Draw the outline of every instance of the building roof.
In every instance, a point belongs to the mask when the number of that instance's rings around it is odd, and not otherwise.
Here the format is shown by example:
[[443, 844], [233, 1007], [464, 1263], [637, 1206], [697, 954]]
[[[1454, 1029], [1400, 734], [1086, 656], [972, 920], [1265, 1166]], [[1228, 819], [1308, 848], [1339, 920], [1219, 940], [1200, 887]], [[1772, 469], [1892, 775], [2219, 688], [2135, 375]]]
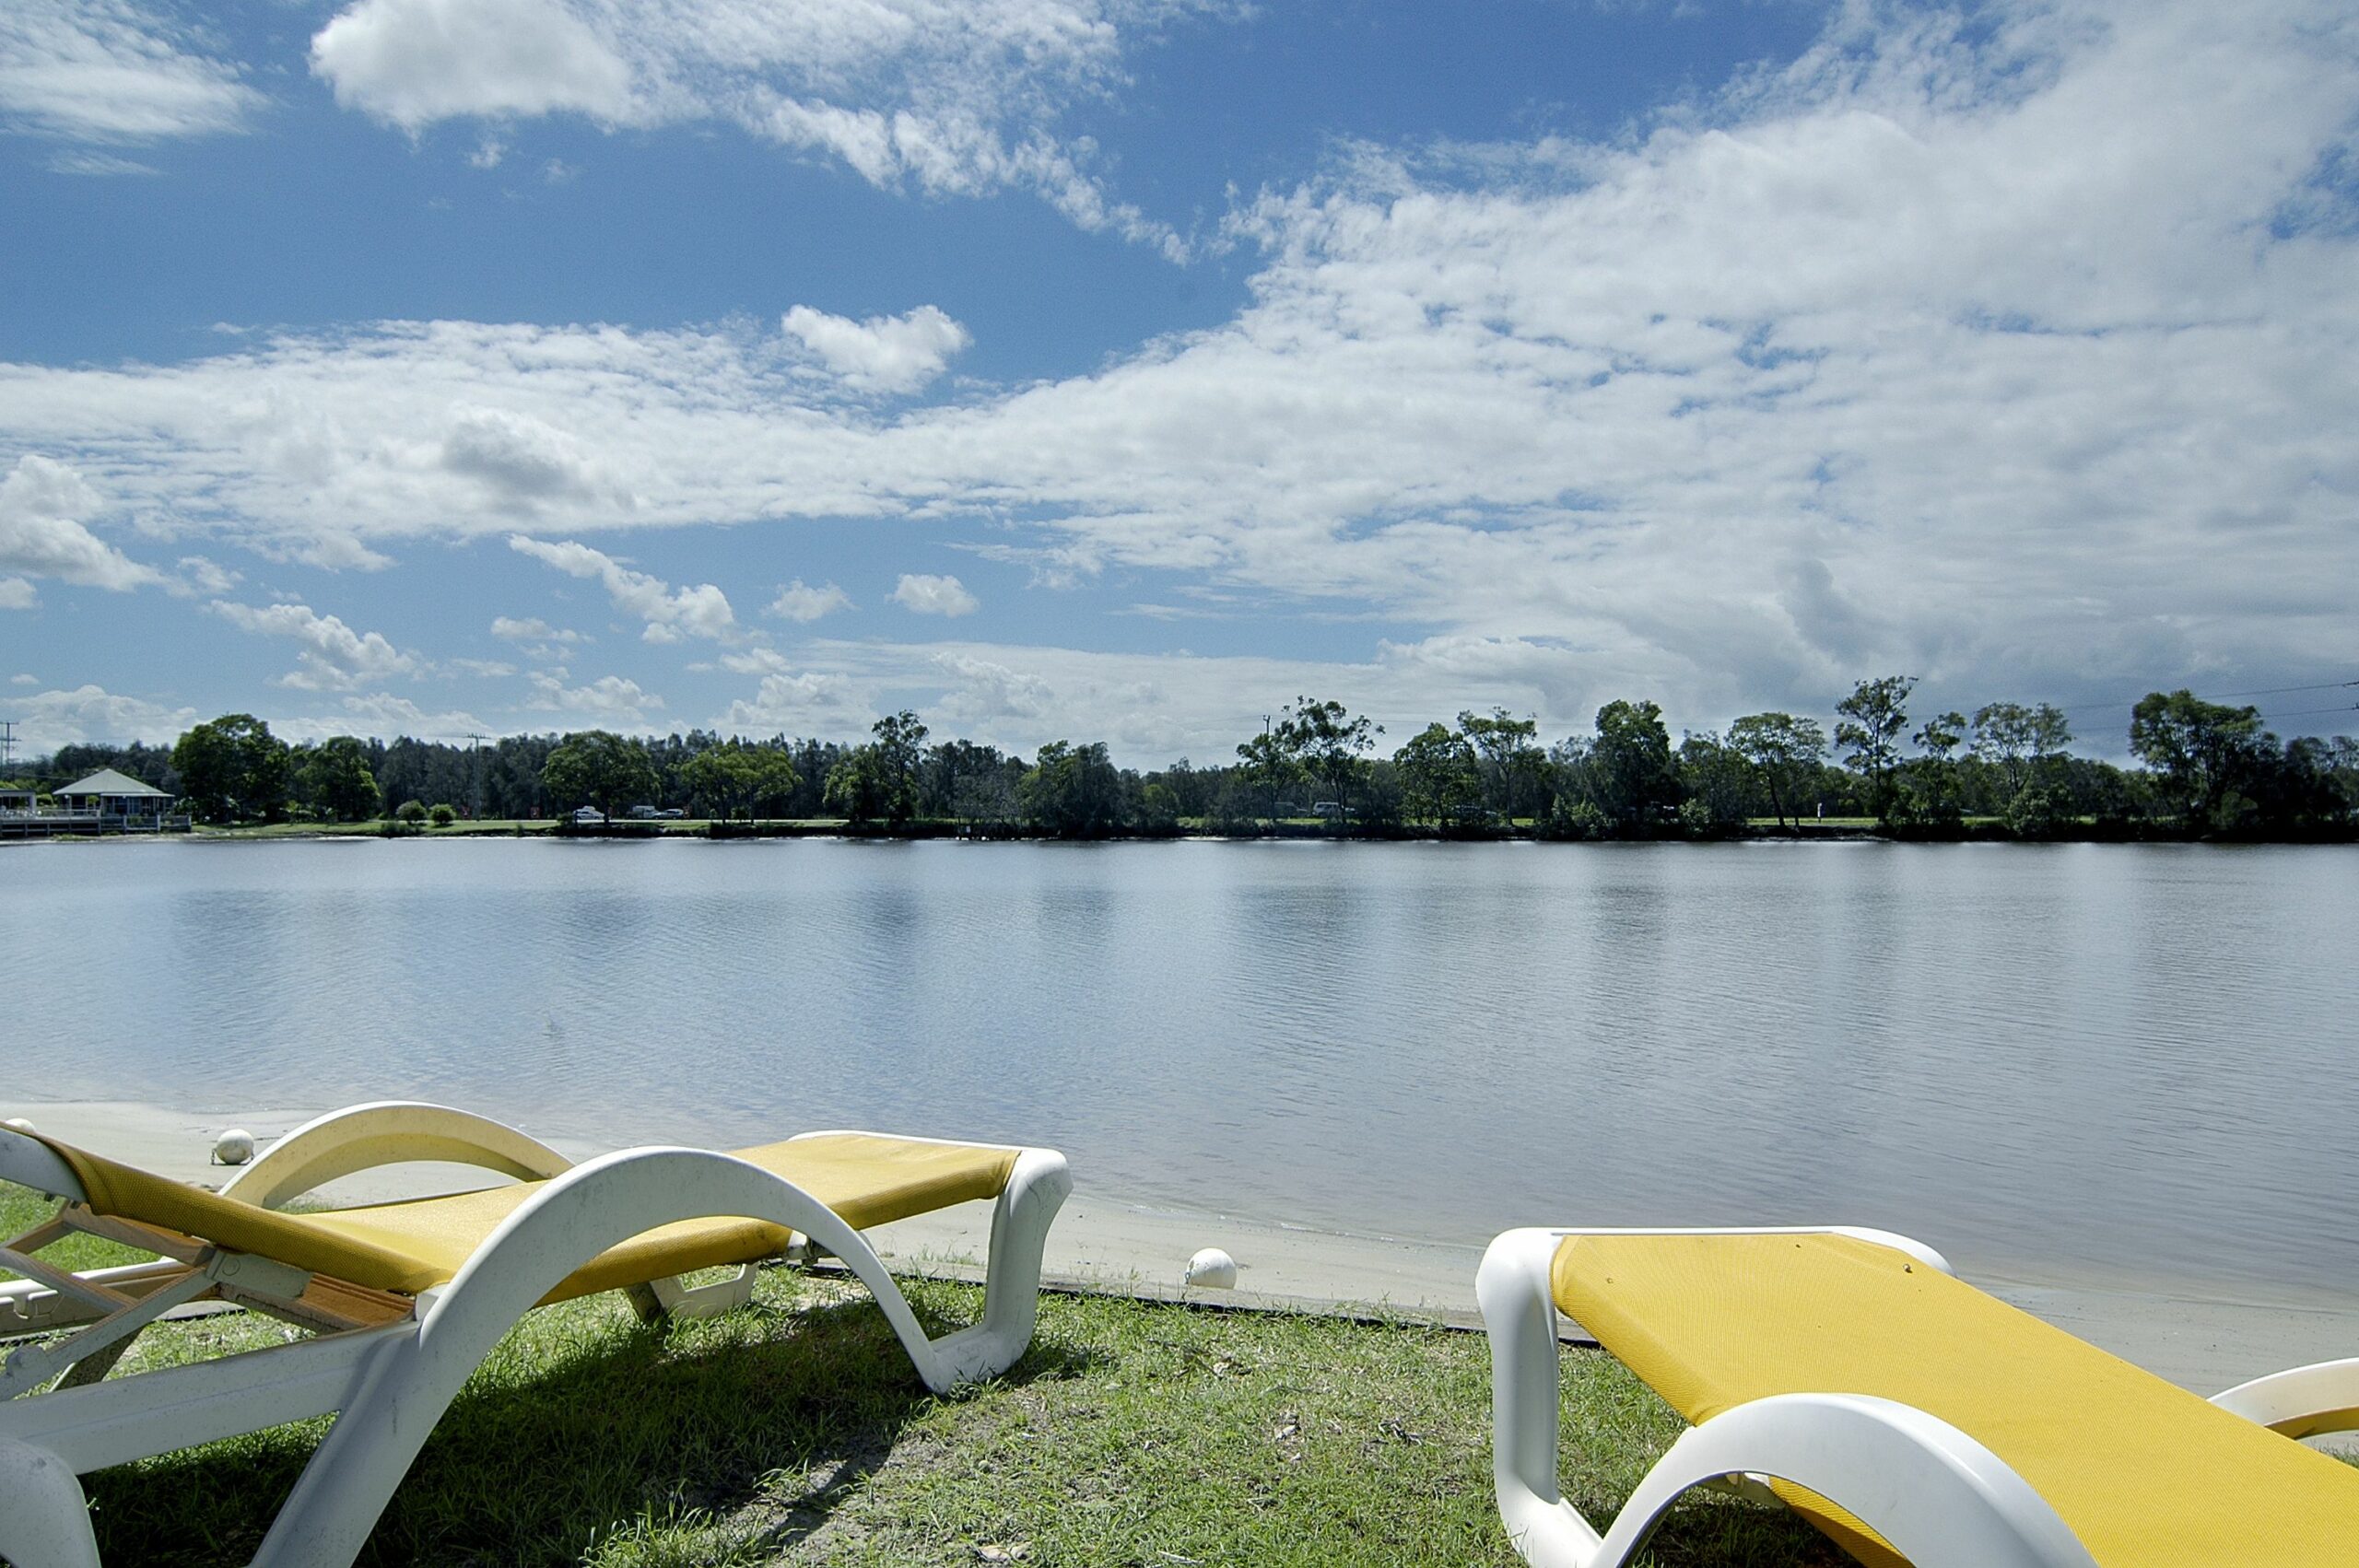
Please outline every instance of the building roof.
[[58, 796], [76, 796], [125, 797], [170, 799], [166, 792], [108, 767], [91, 775], [77, 782], [54, 791]]

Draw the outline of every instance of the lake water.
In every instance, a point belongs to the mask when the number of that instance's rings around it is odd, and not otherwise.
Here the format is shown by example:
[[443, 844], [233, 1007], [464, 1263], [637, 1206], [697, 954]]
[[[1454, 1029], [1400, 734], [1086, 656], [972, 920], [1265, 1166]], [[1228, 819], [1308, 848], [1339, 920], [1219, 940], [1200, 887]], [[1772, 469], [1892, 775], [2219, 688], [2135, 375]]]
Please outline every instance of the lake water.
[[1055, 1144], [1098, 1195], [1366, 1233], [1476, 1243], [1509, 1223], [1847, 1221], [1908, 1230], [1969, 1263], [2359, 1293], [2359, 851], [2343, 848], [1823, 845], [1653, 846], [431, 841], [175, 842], [14, 846], [0, 853], [12, 955], [0, 1096], [139, 1099], [206, 1110], [406, 1096], [475, 1106], [550, 1136], [735, 1144], [838, 1124]]

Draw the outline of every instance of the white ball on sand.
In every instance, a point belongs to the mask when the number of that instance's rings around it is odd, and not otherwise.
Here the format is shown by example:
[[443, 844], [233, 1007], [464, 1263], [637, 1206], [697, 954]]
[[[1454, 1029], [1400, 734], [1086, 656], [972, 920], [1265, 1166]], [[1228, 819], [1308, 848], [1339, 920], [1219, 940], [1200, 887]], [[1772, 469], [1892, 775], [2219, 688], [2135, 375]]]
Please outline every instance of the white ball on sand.
[[1184, 1278], [1185, 1284], [1222, 1289], [1233, 1288], [1237, 1282], [1238, 1264], [1226, 1251], [1215, 1247], [1206, 1247], [1196, 1252], [1188, 1263]]
[[218, 1164], [234, 1166], [245, 1164], [252, 1159], [255, 1150], [255, 1141], [252, 1134], [241, 1129], [230, 1129], [221, 1133], [217, 1139], [213, 1148], [213, 1158]]
[[33, 1123], [27, 1119], [19, 1117], [10, 1117], [0, 1121], [0, 1126], [29, 1135], [37, 1130]]

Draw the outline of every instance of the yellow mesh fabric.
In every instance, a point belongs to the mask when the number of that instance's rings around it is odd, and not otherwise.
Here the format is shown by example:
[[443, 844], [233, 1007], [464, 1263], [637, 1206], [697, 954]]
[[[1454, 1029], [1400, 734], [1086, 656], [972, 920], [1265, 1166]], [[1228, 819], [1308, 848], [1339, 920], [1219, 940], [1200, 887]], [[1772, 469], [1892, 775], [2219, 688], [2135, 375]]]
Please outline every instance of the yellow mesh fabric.
[[[310, 1214], [276, 1213], [45, 1140], [75, 1169], [95, 1211], [175, 1229], [232, 1249], [256, 1253], [358, 1284], [412, 1293], [450, 1280], [482, 1240], [542, 1184], [523, 1183], [458, 1195]], [[1001, 1192], [1012, 1172], [1016, 1152], [1004, 1148], [922, 1142], [860, 1132], [794, 1140], [736, 1152], [736, 1156], [803, 1187], [858, 1230]], [[710, 1267], [749, 1261], [781, 1250], [787, 1235], [777, 1227], [741, 1219], [699, 1219], [661, 1227], [613, 1247], [571, 1274], [544, 1300], [551, 1302]]]
[[[1555, 1301], [1692, 1423], [1765, 1396], [1795, 1392], [1856, 1393], [1891, 1398], [1938, 1416], [1988, 1445], [2051, 1504], [2103, 1568], [2174, 1568], [2359, 1563], [2359, 1471], [2236, 1416], [1892, 1249], [1839, 1235], [1570, 1236], [1555, 1253], [1551, 1283]], [[1900, 1561], [1856, 1520], [1796, 1487], [1780, 1494], [1872, 1568]]]

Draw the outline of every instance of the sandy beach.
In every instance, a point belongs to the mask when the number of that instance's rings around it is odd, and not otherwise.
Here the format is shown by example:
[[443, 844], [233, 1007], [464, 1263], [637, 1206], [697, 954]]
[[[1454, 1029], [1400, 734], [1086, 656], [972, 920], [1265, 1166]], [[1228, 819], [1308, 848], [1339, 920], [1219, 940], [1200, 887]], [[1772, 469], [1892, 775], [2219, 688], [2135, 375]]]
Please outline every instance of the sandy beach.
[[[1379, 1309], [1470, 1326], [1478, 1324], [1473, 1287], [1481, 1246], [1335, 1233], [1141, 1204], [1092, 1189], [1084, 1172], [1052, 1234], [1045, 1263], [1051, 1281], [1152, 1296], [1318, 1311]], [[2002, 1268], [1961, 1270], [1974, 1283], [2047, 1320], [2196, 1392], [2206, 1394], [2283, 1367], [2359, 1354], [2359, 1297], [2174, 1286], [2170, 1281], [2013, 1273]], [[217, 1187], [232, 1173], [209, 1159], [215, 1136], [234, 1124], [266, 1143], [317, 1114], [317, 1108], [261, 1107], [231, 1115], [122, 1102], [59, 1103], [0, 1098], [0, 1115], [24, 1117], [53, 1136], [181, 1178]], [[872, 1232], [884, 1257], [908, 1266], [951, 1268], [980, 1260], [988, 1236], [989, 1209], [972, 1204]], [[414, 1165], [352, 1177], [325, 1189], [334, 1202], [371, 1201], [484, 1185], [484, 1173], [461, 1166]], [[1226, 1292], [1183, 1286], [1185, 1262], [1204, 1246], [1223, 1247], [1239, 1265], [1238, 1287]], [[603, 1151], [555, 1139], [552, 1145], [577, 1160]]]

